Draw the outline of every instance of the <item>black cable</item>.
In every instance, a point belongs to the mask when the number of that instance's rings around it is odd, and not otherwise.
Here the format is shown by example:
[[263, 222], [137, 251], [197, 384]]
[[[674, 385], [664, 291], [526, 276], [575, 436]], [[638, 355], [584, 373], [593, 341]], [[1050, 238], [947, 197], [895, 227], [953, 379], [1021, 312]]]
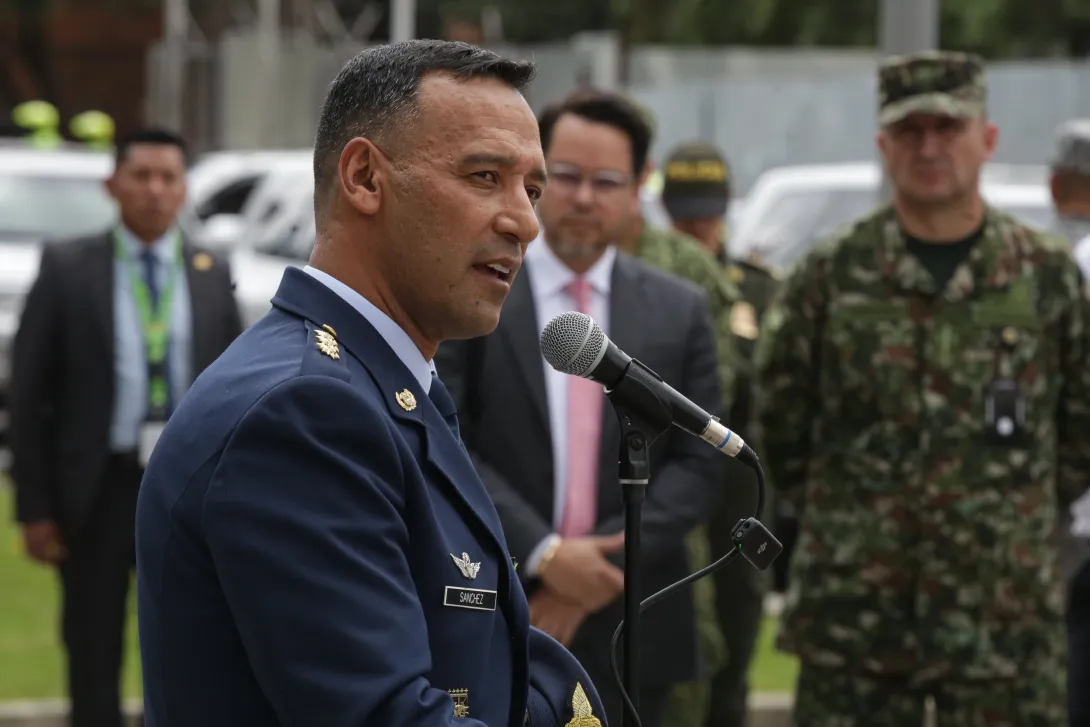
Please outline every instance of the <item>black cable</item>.
[[[736, 543], [736, 547], [713, 563], [672, 584], [641, 601], [638, 612], [642, 614], [647, 608], [660, 602], [683, 587], [725, 567], [743, 552], [741, 543]], [[611, 666], [614, 678], [624, 701], [626, 714], [632, 719], [635, 727], [642, 727], [639, 717], [630, 697], [625, 689], [617, 659], [617, 648], [626, 622], [622, 619], [614, 633], [611, 643]], [[736, 457], [754, 469], [757, 479], [758, 499], [755, 514], [751, 521], [759, 519], [763, 511], [765, 499], [765, 475], [757, 457], [747, 445]], [[748, 521], [741, 521], [734, 531], [736, 536], [740, 535], [741, 525]]]

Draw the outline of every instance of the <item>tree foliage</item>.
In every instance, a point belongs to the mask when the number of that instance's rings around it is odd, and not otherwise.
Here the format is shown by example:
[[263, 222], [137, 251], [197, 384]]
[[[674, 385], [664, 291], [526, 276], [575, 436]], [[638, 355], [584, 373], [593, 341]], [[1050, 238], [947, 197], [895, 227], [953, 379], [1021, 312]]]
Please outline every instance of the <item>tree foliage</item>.
[[[582, 30], [618, 29], [631, 44], [874, 47], [878, 41], [878, 0], [549, 0], [531, 3], [524, 0], [418, 0], [423, 25], [434, 25], [426, 17], [437, 17], [441, 8], [469, 8], [471, 14], [486, 4], [500, 9], [508, 41], [523, 43], [561, 41]], [[978, 52], [989, 58], [1083, 56], [1090, 54], [1090, 0], [941, 0], [940, 46]]]

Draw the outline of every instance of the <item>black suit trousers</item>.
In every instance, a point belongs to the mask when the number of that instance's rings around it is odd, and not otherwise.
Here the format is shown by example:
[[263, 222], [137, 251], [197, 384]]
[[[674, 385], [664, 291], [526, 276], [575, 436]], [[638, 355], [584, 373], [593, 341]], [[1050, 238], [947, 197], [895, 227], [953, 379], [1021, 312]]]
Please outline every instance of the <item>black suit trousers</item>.
[[68, 558], [60, 567], [62, 590], [62, 635], [67, 654], [67, 677], [71, 708], [71, 727], [121, 727], [120, 679], [123, 660], [128, 591], [135, 564], [135, 512], [142, 471], [135, 456], [114, 456], [109, 457], [99, 496], [85, 525], [68, 545]]

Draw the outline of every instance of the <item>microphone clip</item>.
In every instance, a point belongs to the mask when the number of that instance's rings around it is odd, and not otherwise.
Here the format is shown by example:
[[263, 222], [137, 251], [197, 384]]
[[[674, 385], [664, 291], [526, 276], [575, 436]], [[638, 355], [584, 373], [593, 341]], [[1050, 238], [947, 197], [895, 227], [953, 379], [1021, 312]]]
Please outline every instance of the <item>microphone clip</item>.
[[739, 521], [732, 531], [732, 543], [747, 561], [761, 571], [765, 571], [782, 551], [783, 547], [780, 542], [758, 519], [750, 517]]

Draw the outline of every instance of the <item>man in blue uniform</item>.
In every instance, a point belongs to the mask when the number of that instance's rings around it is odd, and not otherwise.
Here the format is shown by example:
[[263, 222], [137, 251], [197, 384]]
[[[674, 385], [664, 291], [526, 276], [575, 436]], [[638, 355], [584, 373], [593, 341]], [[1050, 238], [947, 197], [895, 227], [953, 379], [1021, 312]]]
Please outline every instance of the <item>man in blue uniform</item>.
[[268, 315], [246, 332], [201, 376], [175, 413], [152, 454], [140, 494], [137, 528], [140, 625], [147, 727], [247, 727], [251, 725], [537, 727], [601, 725], [601, 702], [580, 665], [555, 641], [528, 625], [528, 608], [494, 508], [461, 443], [454, 405], [430, 362], [441, 341], [491, 333], [528, 244], [539, 233], [534, 206], [547, 180], [535, 118], [522, 95], [534, 68], [461, 43], [415, 41], [372, 48], [350, 60], [330, 88], [320, 119], [314, 153], [316, 243], [309, 268], [287, 270]]

